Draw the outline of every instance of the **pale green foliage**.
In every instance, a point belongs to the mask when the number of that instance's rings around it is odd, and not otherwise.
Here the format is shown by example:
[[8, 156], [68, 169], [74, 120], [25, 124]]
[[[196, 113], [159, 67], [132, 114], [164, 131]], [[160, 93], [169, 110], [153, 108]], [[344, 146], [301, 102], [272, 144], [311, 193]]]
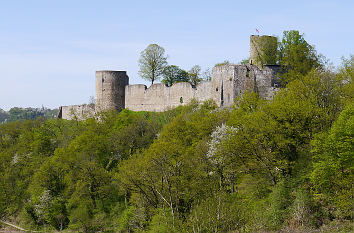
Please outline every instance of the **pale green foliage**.
[[341, 82], [343, 91], [343, 101], [346, 103], [352, 103], [354, 99], [354, 55], [351, 55], [350, 58], [346, 59], [343, 56], [342, 61], [342, 63], [338, 70], [337, 77], [340, 82]]
[[222, 66], [226, 65], [230, 65], [231, 64], [230, 61], [226, 60], [220, 63], [215, 64], [214, 67]]
[[243, 65], [249, 64], [249, 58], [247, 58], [242, 60], [241, 59], [240, 64], [245, 64]]
[[152, 84], [162, 76], [164, 69], [167, 64], [167, 56], [165, 56], [165, 49], [160, 46], [156, 44], [150, 44], [146, 49], [141, 52], [141, 55], [139, 61], [139, 75], [144, 79], [151, 81]]
[[283, 179], [273, 188], [273, 192], [270, 195], [270, 208], [267, 213], [268, 213], [269, 223], [271, 228], [275, 229], [282, 225], [284, 221], [288, 216], [289, 212], [289, 207], [292, 202], [291, 197], [291, 192], [290, 194], [291, 189], [289, 186], [289, 182], [287, 179]]
[[350, 58], [346, 59], [347, 58], [342, 57], [342, 64], [340, 68], [339, 69], [338, 76], [342, 79], [340, 80], [346, 81], [348, 82], [352, 80], [354, 75], [354, 55], [350, 55]]
[[309, 191], [304, 189], [298, 188], [296, 191], [295, 199], [289, 209], [290, 217], [289, 225], [294, 228], [303, 229], [314, 227], [319, 227], [321, 223], [318, 218], [319, 215], [322, 215], [322, 213], [316, 205]]
[[193, 87], [194, 86], [195, 86], [202, 80], [201, 75], [201, 67], [198, 65], [196, 65], [192, 67], [188, 72], [189, 81]]
[[195, 101], [164, 113], [123, 111], [119, 113], [112, 111], [101, 113], [100, 120], [70, 121], [57, 119], [46, 121], [40, 120], [0, 124], [0, 215], [4, 218], [17, 218], [25, 228], [48, 232], [56, 230], [83, 232], [225, 232], [312, 231], [337, 232], [352, 232], [352, 226], [345, 221], [352, 221], [353, 137], [352, 72], [352, 62], [346, 59], [338, 72], [313, 70], [289, 82], [286, 88], [280, 90], [273, 100], [263, 100], [255, 93], [243, 93], [232, 108], [218, 108], [212, 100], [201, 104]]
[[119, 214], [119, 218], [114, 221], [115, 228], [114, 226], [114, 231], [117, 232], [127, 232], [138, 231], [138, 232], [142, 230], [146, 221], [146, 217], [143, 209], [134, 206], [130, 206], [127, 208], [123, 208]]
[[353, 199], [353, 195], [354, 191], [352, 183], [354, 178], [354, 105], [351, 104], [341, 113], [337, 121], [333, 125], [328, 133], [318, 135], [312, 143], [314, 148], [313, 150], [315, 160], [314, 169], [311, 175], [312, 182], [314, 183], [315, 190], [318, 195], [317, 197], [325, 200], [336, 205], [338, 209], [338, 214], [342, 217], [353, 217], [352, 208], [354, 204]]
[[182, 225], [182, 221], [173, 218], [171, 214], [170, 209], [166, 208], [164, 209], [157, 209], [156, 212], [157, 212], [153, 217], [149, 226], [149, 228], [147, 232], [154, 233], [176, 233], [185, 232], [180, 228]]
[[236, 195], [231, 195], [220, 193], [210, 198], [206, 199], [194, 208], [191, 210], [191, 214], [188, 220], [188, 232], [231, 232], [237, 230], [244, 230], [244, 226], [246, 222], [247, 217], [247, 208], [244, 202]]
[[202, 73], [202, 79], [205, 81], [211, 81], [212, 77], [212, 70], [211, 72], [210, 68], [205, 69]]

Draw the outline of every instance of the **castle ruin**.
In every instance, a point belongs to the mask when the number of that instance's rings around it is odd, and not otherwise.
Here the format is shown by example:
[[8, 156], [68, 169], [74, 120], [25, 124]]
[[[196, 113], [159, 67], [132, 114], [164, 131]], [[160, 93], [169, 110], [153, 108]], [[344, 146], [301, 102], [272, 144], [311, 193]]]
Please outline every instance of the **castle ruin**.
[[214, 67], [212, 71], [212, 76], [211, 81], [204, 81], [195, 86], [187, 82], [178, 82], [169, 87], [162, 83], [154, 84], [147, 88], [147, 86], [142, 84], [129, 85], [129, 78], [125, 71], [96, 71], [96, 104], [83, 105], [61, 106], [58, 117], [69, 120], [75, 118], [80, 120], [92, 117], [98, 112], [113, 109], [120, 111], [126, 108], [133, 111], [152, 111], [159, 112], [168, 110], [178, 106], [187, 104], [193, 99], [202, 102], [211, 99], [220, 107], [229, 107], [233, 105], [235, 99], [246, 91], [257, 92], [261, 98], [271, 99], [278, 88], [278, 80], [276, 75], [279, 71], [279, 66], [274, 64], [276, 59], [271, 54], [276, 54], [277, 44], [277, 37], [252, 35], [250, 38], [250, 60], [249, 64], [228, 64]]

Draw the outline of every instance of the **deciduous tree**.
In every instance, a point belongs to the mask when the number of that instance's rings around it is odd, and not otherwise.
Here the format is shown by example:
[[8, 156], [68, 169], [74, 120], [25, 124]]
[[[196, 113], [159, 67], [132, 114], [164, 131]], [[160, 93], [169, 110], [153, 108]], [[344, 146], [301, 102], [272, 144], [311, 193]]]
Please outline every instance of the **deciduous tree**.
[[188, 70], [189, 81], [190, 82], [192, 86], [196, 86], [202, 79], [201, 78], [201, 67], [198, 65], [193, 66], [189, 71]]
[[139, 69], [140, 67], [139, 73], [142, 78], [152, 82], [152, 84], [162, 76], [164, 69], [167, 64], [167, 57], [165, 54], [165, 49], [160, 46], [156, 44], [150, 44], [146, 49], [141, 52], [141, 55], [139, 61]]
[[318, 197], [335, 205], [338, 210], [338, 215], [345, 218], [353, 218], [353, 199], [354, 159], [354, 105], [352, 104], [342, 111], [337, 121], [333, 125], [328, 133], [319, 134], [312, 142], [315, 162], [314, 163], [314, 169], [311, 174], [311, 178], [314, 185], [315, 191]]
[[315, 47], [311, 45], [304, 39], [304, 35], [295, 30], [289, 31], [284, 31], [282, 40], [278, 46], [278, 62], [285, 68], [285, 72], [283, 73], [283, 77], [285, 81], [289, 81], [295, 79], [300, 75], [306, 75], [311, 69], [316, 68], [323, 66], [323, 57], [317, 54]]
[[168, 86], [172, 86], [174, 83], [179, 82], [188, 82], [188, 73], [184, 70], [174, 65], [169, 65], [165, 67], [163, 71], [163, 78], [162, 83], [164, 83]]

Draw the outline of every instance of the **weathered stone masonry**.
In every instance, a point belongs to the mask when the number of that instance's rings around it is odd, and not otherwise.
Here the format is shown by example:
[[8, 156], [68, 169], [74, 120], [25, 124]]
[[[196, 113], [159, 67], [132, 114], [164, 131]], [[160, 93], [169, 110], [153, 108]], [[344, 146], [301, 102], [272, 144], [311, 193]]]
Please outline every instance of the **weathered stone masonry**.
[[[129, 78], [125, 71], [96, 71], [96, 104], [94, 112], [92, 106], [84, 105], [64, 106], [60, 107], [59, 117], [65, 119], [72, 119], [75, 117], [78, 119], [84, 119], [88, 117], [92, 117], [95, 113], [110, 109], [116, 109], [119, 111], [125, 108], [135, 111], [152, 111], [161, 112], [178, 106], [188, 104], [193, 98], [201, 102], [211, 99], [220, 107], [229, 107], [233, 104], [235, 99], [246, 91], [253, 91], [259, 93], [260, 97], [267, 99], [273, 98], [274, 93], [277, 89], [277, 85], [278, 81], [276, 75], [279, 69], [278, 65], [263, 65], [262, 69], [251, 63], [246, 65], [229, 65], [217, 66], [213, 68], [211, 81], [207, 82], [202, 82], [194, 87], [189, 83], [185, 82], [175, 83], [170, 88], [161, 83], [152, 85], [148, 88], [142, 84], [129, 85]], [[257, 55], [251, 54], [251, 59]]]
[[102, 111], [110, 109], [116, 109], [119, 111], [124, 109], [125, 103], [125, 88], [129, 83], [129, 78], [126, 73], [126, 71], [96, 71], [96, 112]]

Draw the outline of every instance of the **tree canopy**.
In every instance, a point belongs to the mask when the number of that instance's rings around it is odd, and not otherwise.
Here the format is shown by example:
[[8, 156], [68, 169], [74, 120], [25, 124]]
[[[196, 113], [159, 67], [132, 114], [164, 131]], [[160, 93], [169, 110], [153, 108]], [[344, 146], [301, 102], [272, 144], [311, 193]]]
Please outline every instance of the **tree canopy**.
[[198, 65], [194, 65], [188, 72], [189, 81], [192, 86], [195, 86], [202, 81], [201, 72], [201, 67]]
[[189, 79], [188, 74], [185, 70], [182, 69], [177, 66], [173, 65], [169, 65], [165, 67], [163, 71], [163, 78], [161, 82], [167, 85], [168, 86], [172, 86], [174, 83], [179, 82], [188, 82]]
[[163, 75], [163, 72], [167, 64], [167, 57], [165, 54], [165, 49], [160, 46], [156, 44], [150, 44], [146, 49], [142, 51], [140, 56], [139, 63], [139, 73], [142, 78], [152, 82], [152, 84], [157, 80]]
[[278, 63], [283, 66], [284, 69], [283, 78], [285, 81], [289, 81], [298, 77], [302, 75], [306, 75], [311, 69], [319, 68], [324, 65], [323, 57], [317, 54], [315, 47], [311, 45], [304, 39], [304, 35], [295, 30], [285, 31], [284, 30], [282, 39], [278, 46]]
[[271, 100], [262, 99], [255, 93], [243, 93], [231, 108], [220, 108], [211, 100], [200, 103], [193, 101], [186, 105], [164, 112], [134, 112], [127, 110], [102, 112], [97, 119], [91, 118], [84, 121], [40, 118], [0, 124], [0, 219], [10, 220], [24, 228], [44, 232], [229, 232], [353, 232], [353, 152], [354, 148], [353, 61], [352, 55], [336, 70], [312, 69], [287, 81], [286, 88], [281, 88]]

